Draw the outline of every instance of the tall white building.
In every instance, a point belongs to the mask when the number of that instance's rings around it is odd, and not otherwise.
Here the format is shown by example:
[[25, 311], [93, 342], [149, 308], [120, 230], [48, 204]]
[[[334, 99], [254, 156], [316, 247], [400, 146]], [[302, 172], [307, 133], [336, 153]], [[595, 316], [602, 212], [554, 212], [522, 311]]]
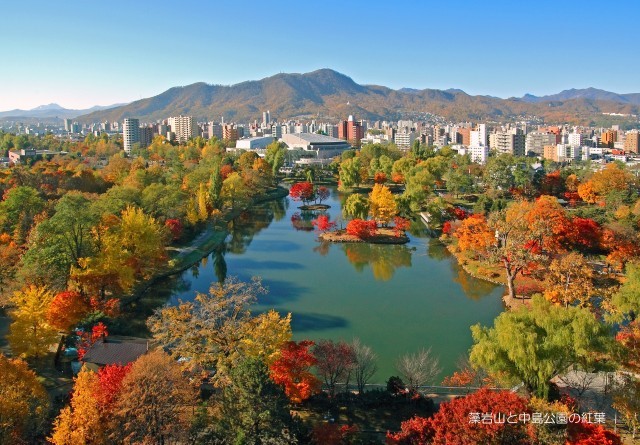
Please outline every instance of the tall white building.
[[472, 161], [480, 164], [484, 164], [487, 162], [489, 155], [489, 147], [486, 145], [482, 146], [470, 146], [468, 150], [470, 154]]
[[486, 124], [479, 124], [476, 130], [470, 132], [470, 147], [483, 147], [487, 145], [487, 141]]
[[175, 135], [175, 140], [179, 143], [186, 143], [190, 139], [198, 136], [198, 127], [195, 120], [194, 116], [179, 116], [177, 117], [170, 117], [168, 120], [168, 124], [171, 128], [171, 132]]
[[570, 133], [568, 136], [568, 145], [572, 146], [573, 147], [580, 147], [582, 144], [582, 134], [578, 133]]
[[131, 118], [125, 118], [123, 125], [123, 134], [124, 150], [126, 153], [130, 153], [133, 145], [140, 142], [139, 125], [139, 119]]
[[479, 124], [476, 130], [470, 132], [470, 141], [469, 152], [473, 161], [482, 164], [486, 163], [488, 159], [489, 153], [489, 146], [487, 145], [487, 141], [486, 124]]

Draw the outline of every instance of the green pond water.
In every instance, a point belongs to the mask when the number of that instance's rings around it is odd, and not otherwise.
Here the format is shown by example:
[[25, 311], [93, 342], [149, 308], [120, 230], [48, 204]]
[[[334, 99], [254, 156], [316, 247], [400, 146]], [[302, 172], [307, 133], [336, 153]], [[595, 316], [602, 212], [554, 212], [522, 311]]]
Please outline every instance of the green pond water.
[[[460, 357], [466, 354], [472, 342], [469, 326], [479, 322], [488, 326], [502, 310], [500, 287], [475, 279], [464, 272], [438, 241], [430, 238], [421, 222], [414, 223], [409, 234], [411, 241], [404, 245], [335, 244], [318, 242], [316, 233], [307, 230], [314, 215], [305, 213], [294, 223], [291, 217], [300, 212], [297, 203], [284, 198], [257, 205], [230, 223], [230, 234], [227, 238], [224, 249], [220, 249], [180, 276], [156, 286], [156, 293], [161, 286], [168, 294], [169, 304], [193, 298], [196, 292], [207, 292], [211, 283], [232, 275], [246, 281], [258, 275], [269, 290], [269, 294], [260, 298], [257, 312], [273, 308], [282, 313], [292, 312], [293, 339], [341, 339], [349, 341], [356, 336], [378, 354], [378, 372], [374, 380], [382, 384], [390, 375], [396, 375], [395, 362], [400, 355], [430, 347], [440, 361], [445, 376], [453, 372]], [[340, 223], [342, 195], [334, 190], [327, 203], [332, 206], [327, 212]]]

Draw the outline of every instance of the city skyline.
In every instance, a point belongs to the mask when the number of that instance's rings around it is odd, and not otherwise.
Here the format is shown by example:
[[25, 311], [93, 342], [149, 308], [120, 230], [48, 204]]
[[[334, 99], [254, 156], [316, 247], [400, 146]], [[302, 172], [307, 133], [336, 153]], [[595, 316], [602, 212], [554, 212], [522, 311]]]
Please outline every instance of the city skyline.
[[640, 65], [636, 57], [624, 56], [640, 42], [633, 23], [640, 6], [630, 1], [609, 2], [608, 7], [612, 26], [598, 26], [605, 11], [595, 2], [568, 1], [558, 5], [542, 0], [532, 9], [500, 0], [479, 6], [467, 1], [433, 5], [403, 1], [393, 3], [393, 8], [379, 1], [352, 4], [345, 10], [343, 2], [329, 1], [318, 4], [242, 2], [221, 2], [211, 5], [196, 1], [182, 2], [179, 8], [167, 2], [126, 2], [118, 0], [105, 5], [32, 1], [2, 6], [6, 20], [0, 36], [4, 43], [5, 69], [0, 72], [0, 110], [28, 109], [53, 102], [72, 110], [132, 101], [154, 96], [170, 88], [200, 82], [229, 85], [249, 80], [258, 80], [281, 72], [302, 73], [328, 67], [352, 77], [358, 84], [377, 84], [395, 88], [438, 89], [459, 88], [472, 95], [489, 95], [505, 98], [531, 93], [538, 96], [557, 93], [565, 89], [593, 87], [618, 93], [640, 93], [635, 74]]

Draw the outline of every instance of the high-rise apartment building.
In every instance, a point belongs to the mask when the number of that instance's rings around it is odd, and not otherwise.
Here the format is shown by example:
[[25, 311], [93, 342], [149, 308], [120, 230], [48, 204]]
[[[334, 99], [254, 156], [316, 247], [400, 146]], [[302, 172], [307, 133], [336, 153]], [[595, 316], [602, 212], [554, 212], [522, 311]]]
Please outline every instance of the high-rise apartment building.
[[145, 126], [139, 127], [139, 139], [140, 147], [143, 148], [147, 147], [152, 144], [154, 133], [154, 127], [147, 125]]
[[487, 141], [486, 124], [479, 124], [476, 129], [470, 132], [470, 147], [482, 147], [487, 146]]
[[412, 145], [416, 138], [416, 134], [412, 131], [410, 127], [405, 127], [398, 130], [395, 135], [394, 141], [397, 147], [402, 150], [407, 150], [411, 149]]
[[499, 153], [508, 153], [517, 156], [525, 156], [525, 136], [523, 130], [515, 128], [510, 130], [490, 134], [489, 139], [489, 145], [492, 150], [495, 150]]
[[123, 125], [123, 144], [125, 153], [130, 153], [133, 145], [140, 142], [139, 120], [134, 118], [125, 118]]
[[613, 148], [614, 144], [617, 140], [617, 131], [615, 130], [607, 130], [601, 134], [601, 144], [606, 147]]
[[239, 137], [238, 130], [238, 129], [235, 124], [225, 124], [222, 128], [222, 139], [226, 140], [227, 141], [233, 142], [237, 141]]
[[198, 128], [194, 116], [180, 116], [176, 117], [170, 117], [167, 124], [171, 127], [171, 131], [174, 135], [175, 139], [178, 143], [186, 143], [190, 139], [198, 136]]
[[633, 130], [626, 133], [624, 144], [624, 150], [627, 152], [639, 153], [640, 137], [640, 132], [637, 130]]
[[266, 112], [263, 112], [263, 125], [268, 125], [271, 123], [270, 112], [268, 109]]

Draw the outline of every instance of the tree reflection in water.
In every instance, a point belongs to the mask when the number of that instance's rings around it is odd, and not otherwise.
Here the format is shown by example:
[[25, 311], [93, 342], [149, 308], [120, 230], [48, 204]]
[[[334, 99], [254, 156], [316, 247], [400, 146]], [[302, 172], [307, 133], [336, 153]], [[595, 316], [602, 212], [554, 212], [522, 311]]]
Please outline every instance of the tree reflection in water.
[[342, 247], [348, 259], [358, 272], [362, 272], [365, 266], [370, 265], [375, 280], [382, 281], [387, 281], [392, 278], [397, 268], [402, 267], [411, 267], [412, 263], [411, 260], [412, 250], [404, 245], [386, 245], [362, 243], [343, 243]]

